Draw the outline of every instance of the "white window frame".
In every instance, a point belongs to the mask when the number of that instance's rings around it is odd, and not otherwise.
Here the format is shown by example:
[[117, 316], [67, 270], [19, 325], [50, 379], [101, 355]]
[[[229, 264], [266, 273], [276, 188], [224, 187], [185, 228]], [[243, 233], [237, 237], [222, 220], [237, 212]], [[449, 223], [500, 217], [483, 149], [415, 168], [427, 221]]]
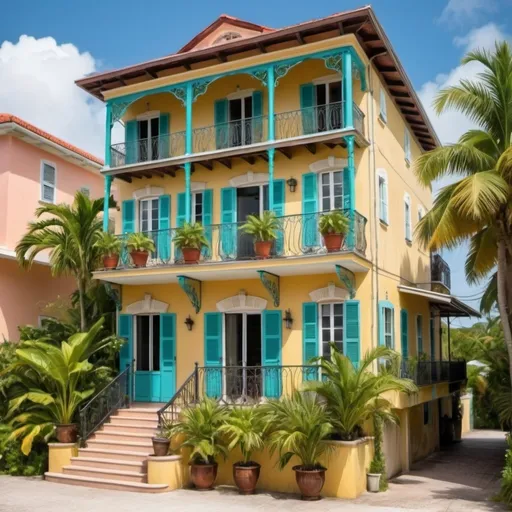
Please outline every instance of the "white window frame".
[[420, 342], [421, 340], [422, 353], [426, 352], [425, 351], [424, 349], [423, 326], [423, 317], [421, 314], [417, 314], [416, 317], [416, 341], [417, 347], [418, 357], [421, 355], [420, 350]]
[[[192, 222], [193, 223], [197, 222], [196, 216], [196, 212], [197, 196], [200, 195], [202, 196], [202, 202], [201, 200], [202, 210], [202, 214], [201, 212], [202, 217], [201, 224], [205, 223], [204, 222], [204, 195], [203, 190], [201, 190], [192, 193], [192, 216], [191, 214], [192, 220], [191, 218]], [[261, 189], [260, 192], [262, 192]]]
[[330, 84], [339, 82], [341, 89], [341, 102], [343, 105], [343, 89], [341, 77], [338, 75], [330, 75], [328, 76], [319, 78], [313, 81], [313, 86], [315, 87], [314, 92], [315, 107], [322, 106], [318, 104], [317, 99], [316, 90], [316, 86], [324, 85], [326, 90], [326, 101], [325, 105], [330, 105]]
[[[153, 136], [151, 132], [151, 119], [160, 119], [160, 111], [148, 111], [136, 117], [137, 125], [137, 140], [141, 141], [139, 134], [139, 122], [143, 121], [147, 121], [148, 125], [147, 152], [148, 157], [151, 155], [151, 150], [152, 148], [151, 143]], [[158, 128], [158, 138], [160, 135], [160, 125]], [[149, 159], [142, 162], [148, 161], [152, 161], [149, 158]]]
[[[383, 319], [382, 317], [383, 324], [384, 346], [393, 349], [395, 345], [394, 334], [394, 308], [384, 306], [382, 309], [383, 313]], [[389, 312], [390, 318], [390, 330], [388, 333], [386, 330], [386, 312]], [[389, 345], [386, 341], [389, 336], [391, 342]]]
[[[141, 219], [142, 209], [141, 204], [144, 202], [150, 202], [154, 200], [158, 200], [158, 211], [160, 215], [160, 205], [158, 196], [149, 196], [147, 197], [143, 197], [137, 200], [137, 223], [139, 232], [143, 232], [142, 227], [142, 217]], [[150, 229], [143, 233], [150, 233], [155, 230]], [[148, 213], [153, 210], [151, 207], [148, 211]], [[153, 222], [149, 223], [149, 216], [148, 219], [148, 226]], [[151, 216], [151, 222], [153, 219]]]
[[380, 96], [379, 100], [380, 108], [379, 117], [382, 122], [387, 123], [387, 105], [386, 92], [383, 86], [381, 84], [380, 91]]
[[231, 119], [230, 114], [229, 102], [239, 100], [241, 100], [241, 119], [235, 121], [244, 121], [248, 119], [252, 119], [253, 116], [247, 118], [245, 115], [245, 103], [243, 100], [247, 98], [252, 98], [253, 93], [256, 89], [246, 90], [237, 92], [227, 96], [228, 104], [228, 122], [234, 121]]
[[[377, 174], [377, 186], [379, 202], [379, 220], [389, 226], [389, 185], [387, 173], [384, 169], [378, 169]], [[385, 185], [384, 198], [385, 207], [385, 211], [383, 212], [381, 196], [381, 182]]]
[[[319, 331], [318, 336], [318, 354], [323, 356], [323, 331], [328, 329], [322, 326], [322, 317], [323, 319], [322, 310], [323, 306], [329, 306], [330, 312], [329, 310], [330, 325], [329, 329], [330, 333], [330, 342], [341, 344], [341, 349], [342, 353], [345, 353], [344, 339], [345, 335], [343, 328], [344, 328], [344, 305], [343, 301], [331, 301], [327, 302], [323, 302], [318, 304], [318, 327]], [[341, 305], [342, 309], [342, 324], [341, 328], [342, 334], [342, 341], [335, 342], [334, 337], [334, 333], [335, 329], [334, 324], [334, 305]]]
[[404, 196], [404, 221], [405, 239], [408, 243], [412, 243], [412, 231], [411, 208], [411, 201], [410, 196], [406, 193]]
[[323, 204], [322, 175], [329, 175], [329, 193], [330, 209], [325, 211], [332, 211], [336, 209], [334, 206], [335, 199], [334, 190], [334, 173], [339, 172], [341, 173], [341, 199], [342, 205], [339, 209], [344, 210], [344, 192], [343, 188], [344, 174], [344, 169], [331, 169], [318, 173], [318, 181], [317, 185], [318, 191], [318, 198], [319, 212], [324, 212], [323, 208]]
[[[159, 314], [149, 313], [143, 313], [141, 314], [134, 315], [135, 319], [134, 332], [133, 336], [134, 340], [133, 353], [133, 357], [135, 364], [135, 372], [162, 372], [162, 365], [160, 364], [159, 370], [153, 370], [153, 322], [155, 317], [160, 318]], [[143, 316], [148, 316], [149, 318], [149, 370], [138, 370], [138, 361], [137, 357], [138, 351], [138, 328], [137, 321], [138, 323], [138, 318]], [[162, 327], [160, 322], [160, 329]], [[160, 343], [160, 340], [157, 341]]]
[[409, 131], [406, 127], [404, 133], [404, 146], [405, 160], [407, 164], [411, 164], [411, 136]]
[[[40, 201], [52, 204], [56, 204], [57, 188], [57, 167], [55, 163], [47, 160], [41, 160], [40, 165]], [[44, 181], [44, 166], [46, 165], [51, 167], [54, 169], [54, 173], [55, 179], [53, 184], [49, 182]], [[44, 198], [44, 185], [53, 189], [53, 200], [49, 201]]]

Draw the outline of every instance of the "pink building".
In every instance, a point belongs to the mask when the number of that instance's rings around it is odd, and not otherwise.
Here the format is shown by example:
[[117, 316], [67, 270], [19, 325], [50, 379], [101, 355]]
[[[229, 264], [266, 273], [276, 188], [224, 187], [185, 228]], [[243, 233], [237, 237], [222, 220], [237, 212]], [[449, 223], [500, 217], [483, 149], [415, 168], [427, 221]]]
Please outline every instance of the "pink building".
[[0, 113], [0, 343], [5, 339], [13, 341], [18, 340], [18, 326], [24, 324], [37, 325], [45, 305], [59, 297], [67, 297], [76, 288], [73, 278], [52, 278], [47, 256], [40, 256], [29, 272], [20, 268], [15, 258], [15, 247], [25, 232], [28, 224], [33, 219], [36, 208], [45, 203], [71, 203], [77, 190], [82, 190], [94, 197], [103, 197], [103, 178], [99, 175], [103, 162], [92, 155], [12, 115]]

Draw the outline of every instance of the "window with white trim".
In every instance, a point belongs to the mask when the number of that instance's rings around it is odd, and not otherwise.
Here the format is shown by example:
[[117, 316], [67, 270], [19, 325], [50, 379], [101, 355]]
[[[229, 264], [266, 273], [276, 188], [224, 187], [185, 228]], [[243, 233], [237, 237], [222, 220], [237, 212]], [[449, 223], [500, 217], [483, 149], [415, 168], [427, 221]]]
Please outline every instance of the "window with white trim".
[[405, 159], [407, 163], [411, 163], [411, 139], [409, 130], [405, 127], [404, 138], [404, 145]]
[[319, 175], [320, 184], [319, 185], [320, 203], [321, 211], [325, 212], [343, 208], [343, 171], [329, 171], [323, 172]]
[[382, 170], [380, 170], [378, 176], [378, 182], [379, 204], [379, 217], [381, 221], [387, 224], [389, 223], [388, 214], [388, 185], [387, 174]]
[[394, 309], [387, 307], [383, 307], [384, 332], [384, 343], [386, 347], [390, 348], [394, 348]]
[[197, 223], [203, 224], [203, 215], [204, 209], [203, 196], [203, 192], [195, 192], [192, 196], [192, 221]]
[[159, 198], [146, 198], [139, 201], [139, 231], [145, 233], [153, 231], [157, 231], [159, 227]]
[[418, 356], [422, 354], [423, 352], [423, 319], [422, 315], [418, 314], [416, 318], [416, 326], [417, 342], [417, 346]]
[[418, 209], [418, 221], [421, 221], [424, 216], [424, 210], [422, 206], [419, 206]]
[[324, 83], [315, 84], [315, 95], [317, 126], [317, 131], [326, 131], [338, 129], [342, 127], [341, 111], [342, 93], [342, 88], [341, 81], [337, 77]]
[[404, 198], [404, 210], [405, 238], [407, 242], [412, 242], [412, 236], [411, 213], [411, 203], [410, 198], [407, 193]]
[[387, 110], [386, 97], [386, 93], [384, 87], [381, 86], [380, 91], [380, 111], [379, 116], [381, 120], [385, 123], [387, 122]]
[[145, 161], [158, 160], [159, 144], [159, 132], [160, 128], [159, 119], [159, 113], [156, 113], [149, 116], [141, 116], [137, 119], [138, 139], [136, 148], [138, 155], [138, 160], [141, 162]]
[[55, 204], [56, 200], [56, 169], [55, 165], [45, 161], [41, 161], [41, 201]]
[[334, 343], [339, 351], [343, 353], [343, 302], [338, 302], [336, 303], [327, 303], [321, 304], [319, 309], [320, 315], [320, 341], [321, 345], [320, 350], [320, 354], [325, 357], [330, 357], [330, 343]]
[[160, 371], [160, 315], [136, 315], [135, 347], [136, 371]]

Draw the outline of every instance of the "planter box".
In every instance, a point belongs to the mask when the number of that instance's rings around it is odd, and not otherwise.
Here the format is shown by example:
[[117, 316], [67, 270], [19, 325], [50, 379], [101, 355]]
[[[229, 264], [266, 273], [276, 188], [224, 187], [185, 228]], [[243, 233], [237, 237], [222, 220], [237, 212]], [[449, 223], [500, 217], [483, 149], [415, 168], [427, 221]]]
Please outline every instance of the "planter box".
[[78, 456], [78, 447], [77, 443], [48, 443], [49, 457], [49, 467], [48, 472], [53, 473], [63, 473], [63, 467], [71, 464], [71, 458]]

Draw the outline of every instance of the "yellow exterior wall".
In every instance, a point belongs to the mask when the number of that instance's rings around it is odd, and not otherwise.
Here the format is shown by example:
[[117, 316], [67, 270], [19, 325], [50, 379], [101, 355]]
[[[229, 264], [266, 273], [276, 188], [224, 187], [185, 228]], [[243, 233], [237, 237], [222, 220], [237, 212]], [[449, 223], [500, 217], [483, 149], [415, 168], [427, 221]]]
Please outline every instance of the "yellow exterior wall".
[[63, 473], [63, 467], [71, 464], [71, 458], [78, 456], [78, 445], [75, 443], [48, 443], [49, 454], [48, 467], [48, 471], [51, 473]]
[[471, 423], [471, 417], [472, 411], [471, 402], [472, 398], [471, 395], [466, 395], [461, 397], [462, 407], [462, 436], [472, 431]]
[[172, 455], [163, 457], [149, 456], [147, 460], [147, 484], [166, 484], [169, 491], [184, 488], [188, 479], [188, 470], [187, 466], [183, 464], [182, 457], [178, 455]]
[[413, 406], [410, 410], [410, 439], [411, 447], [410, 447], [412, 463], [425, 457], [436, 450], [439, 446], [439, 423], [438, 400], [430, 401], [432, 414], [430, 424], [424, 425], [424, 405]]

